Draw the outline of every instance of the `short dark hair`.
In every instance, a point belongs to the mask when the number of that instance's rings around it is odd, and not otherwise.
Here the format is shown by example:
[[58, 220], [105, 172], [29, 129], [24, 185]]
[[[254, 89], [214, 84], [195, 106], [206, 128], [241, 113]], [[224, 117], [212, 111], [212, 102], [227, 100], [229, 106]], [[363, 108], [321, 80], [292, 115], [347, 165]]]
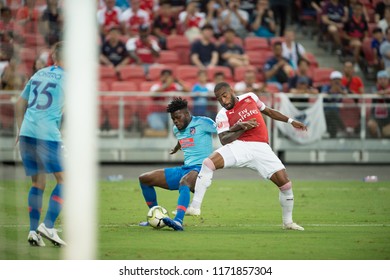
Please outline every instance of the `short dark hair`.
[[201, 29], [202, 31], [207, 29], [214, 30], [212, 25], [210, 24], [205, 24]]
[[302, 57], [301, 56], [298, 60], [297, 64], [298, 66], [303, 62], [308, 63], [306, 64], [310, 65], [310, 61]]
[[373, 34], [378, 33], [383, 33], [382, 29], [379, 27], [375, 27], [372, 31]]
[[166, 74], [172, 75], [172, 70], [168, 69], [164, 69], [160, 72], [160, 76], [162, 76]]
[[278, 41], [277, 41], [273, 43], [273, 48], [275, 48], [277, 46], [282, 46], [282, 42]]
[[183, 109], [187, 109], [188, 105], [188, 104], [187, 100], [183, 99], [180, 97], [174, 97], [172, 101], [168, 104], [166, 111], [169, 113], [173, 113], [179, 110]]
[[214, 77], [219, 76], [225, 76], [224, 72], [218, 71], [214, 73]]
[[217, 84], [214, 89], [214, 93], [217, 93], [220, 89], [225, 88], [230, 88], [230, 85], [228, 83], [224, 82], [221, 82]]
[[223, 33], [223, 34], [230, 33], [228, 32], [236, 34], [235, 30], [232, 28], [227, 28]]

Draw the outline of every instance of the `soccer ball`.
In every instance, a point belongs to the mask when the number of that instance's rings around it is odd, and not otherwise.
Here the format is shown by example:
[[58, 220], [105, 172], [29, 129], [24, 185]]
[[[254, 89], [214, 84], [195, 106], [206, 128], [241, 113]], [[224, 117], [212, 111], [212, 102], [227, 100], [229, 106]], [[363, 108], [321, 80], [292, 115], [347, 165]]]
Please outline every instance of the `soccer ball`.
[[158, 229], [162, 228], [166, 226], [162, 219], [165, 217], [169, 217], [168, 211], [165, 208], [161, 206], [155, 206], [151, 208], [150, 208], [147, 214], [147, 220], [150, 226], [151, 226], [154, 228]]

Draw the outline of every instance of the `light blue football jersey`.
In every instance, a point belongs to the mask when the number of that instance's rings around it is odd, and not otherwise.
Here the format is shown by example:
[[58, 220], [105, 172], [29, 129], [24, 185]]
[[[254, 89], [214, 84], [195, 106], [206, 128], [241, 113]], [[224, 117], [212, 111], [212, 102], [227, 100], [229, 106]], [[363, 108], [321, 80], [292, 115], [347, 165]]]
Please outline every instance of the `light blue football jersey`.
[[193, 116], [191, 121], [186, 128], [182, 130], [178, 130], [176, 126], [173, 127], [173, 132], [175, 136], [178, 140], [181, 145], [181, 148], [184, 154], [184, 165], [188, 166], [197, 165], [201, 165], [204, 159], [210, 155], [213, 151], [212, 140], [212, 134], [217, 133], [216, 126], [215, 122], [209, 118], [205, 117], [197, 116]]
[[22, 98], [28, 101], [28, 105], [21, 128], [20, 135], [51, 141], [61, 141], [61, 135], [60, 128], [62, 117], [64, 102], [64, 93], [63, 86], [64, 72], [62, 68], [58, 66], [52, 66], [41, 69], [33, 75], [26, 85], [21, 95]]

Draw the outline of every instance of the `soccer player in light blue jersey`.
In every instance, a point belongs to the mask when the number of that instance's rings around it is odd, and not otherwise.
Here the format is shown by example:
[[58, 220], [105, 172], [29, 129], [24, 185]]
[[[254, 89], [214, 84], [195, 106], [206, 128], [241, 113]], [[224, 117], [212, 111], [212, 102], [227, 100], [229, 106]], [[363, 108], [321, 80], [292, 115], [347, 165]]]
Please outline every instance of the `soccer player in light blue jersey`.
[[[158, 205], [156, 193], [154, 186], [169, 190], [179, 190], [179, 196], [175, 219], [163, 218], [164, 223], [175, 230], [183, 231], [183, 221], [186, 210], [190, 201], [190, 190], [194, 190], [196, 179], [204, 159], [208, 157], [213, 151], [212, 140], [212, 135], [217, 133], [215, 122], [208, 117], [192, 116], [187, 107], [187, 101], [181, 98], [174, 98], [167, 108], [167, 112], [170, 113], [174, 125], [173, 132], [178, 141], [176, 146], [171, 150], [170, 154], [174, 154], [181, 149], [184, 154], [184, 165], [177, 167], [154, 170], [143, 174], [139, 176], [139, 181], [146, 203], [149, 208]], [[147, 222], [141, 222], [141, 226], [147, 225]]]
[[[62, 193], [64, 173], [61, 158], [61, 154], [62, 142], [60, 128], [62, 117], [64, 102], [64, 94], [63, 85], [64, 75], [62, 55], [63, 47], [63, 43], [61, 42], [55, 45], [53, 52], [54, 65], [40, 70], [33, 75], [26, 85], [16, 104], [16, 108], [17, 122], [19, 130], [17, 138], [19, 142], [20, 151], [26, 175], [32, 177], [32, 184], [28, 196], [28, 204], [30, 223], [30, 231], [28, 235], [28, 242], [33, 246], [46, 246], [41, 236], [45, 237], [57, 246], [65, 246], [66, 244], [58, 235], [56, 230], [54, 224], [61, 210], [63, 201]], [[47, 212], [44, 220], [39, 226], [42, 206], [42, 199], [46, 184], [46, 173], [51, 173], [55, 176], [57, 183], [51, 194]]]

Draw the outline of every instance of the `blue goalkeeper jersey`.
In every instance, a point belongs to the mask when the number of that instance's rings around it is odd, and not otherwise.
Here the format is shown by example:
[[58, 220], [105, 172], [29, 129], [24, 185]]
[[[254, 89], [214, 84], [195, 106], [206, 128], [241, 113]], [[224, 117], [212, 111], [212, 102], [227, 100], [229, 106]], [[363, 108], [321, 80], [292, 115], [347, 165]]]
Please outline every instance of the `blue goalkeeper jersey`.
[[21, 95], [21, 97], [29, 102], [25, 113], [20, 132], [20, 136], [26, 136], [49, 141], [61, 141], [61, 135], [60, 128], [62, 117], [64, 102], [64, 93], [63, 86], [64, 72], [62, 68], [58, 66], [52, 66], [41, 69], [33, 75], [26, 85]]
[[197, 165], [201, 165], [204, 159], [210, 155], [213, 151], [212, 138], [212, 134], [217, 133], [216, 126], [215, 122], [209, 118], [197, 116], [193, 116], [191, 121], [186, 128], [182, 130], [178, 130], [176, 126], [173, 127], [173, 132], [175, 136], [178, 140], [181, 146], [181, 148], [184, 154], [184, 165], [189, 166]]

